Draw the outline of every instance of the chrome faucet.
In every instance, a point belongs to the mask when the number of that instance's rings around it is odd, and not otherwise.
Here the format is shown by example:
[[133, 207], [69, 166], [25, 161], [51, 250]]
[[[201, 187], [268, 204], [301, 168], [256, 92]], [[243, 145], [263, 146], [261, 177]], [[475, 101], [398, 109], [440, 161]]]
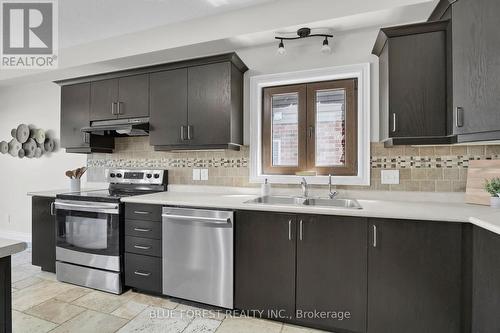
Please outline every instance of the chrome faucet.
[[332, 176], [333, 175], [329, 174], [329, 194], [328, 194], [330, 199], [335, 199], [338, 194], [338, 191], [332, 191]]
[[306, 177], [303, 177], [301, 183], [300, 183], [302, 187], [303, 197], [306, 198], [309, 196], [309, 186], [305, 178]]

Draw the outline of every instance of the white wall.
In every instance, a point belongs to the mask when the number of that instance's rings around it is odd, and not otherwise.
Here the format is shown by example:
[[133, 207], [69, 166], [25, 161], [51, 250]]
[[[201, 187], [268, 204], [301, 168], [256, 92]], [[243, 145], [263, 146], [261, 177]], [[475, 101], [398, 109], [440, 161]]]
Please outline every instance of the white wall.
[[336, 35], [330, 42], [332, 49], [332, 54], [326, 55], [321, 53], [322, 39], [318, 38], [312, 38], [305, 40], [285, 42], [287, 56], [280, 56], [276, 54], [278, 43], [270, 45], [238, 50], [238, 54], [250, 69], [245, 76], [245, 122], [244, 131], [245, 144], [249, 144], [249, 78], [255, 75], [288, 72], [361, 63], [371, 63], [371, 141], [378, 141], [379, 133], [379, 101], [378, 58], [371, 54], [372, 49], [378, 33], [378, 28], [355, 31], [347, 34]]
[[[62, 189], [68, 186], [67, 179], [64, 175], [65, 170], [72, 169], [86, 165], [86, 155], [67, 154], [61, 149], [49, 157], [43, 156], [39, 159], [24, 159], [14, 158], [9, 155], [0, 155], [0, 237], [12, 236], [12, 233], [26, 234], [31, 232], [31, 198], [25, 194], [30, 191], [39, 191], [55, 189]], [[0, 140], [11, 141], [10, 131], [20, 123], [32, 124], [38, 128], [49, 130], [59, 139], [60, 107], [60, 88], [52, 82], [0, 89]]]

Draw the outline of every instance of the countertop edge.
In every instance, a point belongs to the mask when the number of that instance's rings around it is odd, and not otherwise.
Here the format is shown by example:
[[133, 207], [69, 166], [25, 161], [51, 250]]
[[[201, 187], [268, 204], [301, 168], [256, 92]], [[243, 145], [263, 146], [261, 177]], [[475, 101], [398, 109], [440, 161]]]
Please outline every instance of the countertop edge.
[[[12, 241], [13, 243], [5, 246], [0, 247], [0, 258], [8, 257], [20, 252], [24, 251], [27, 247], [27, 243], [23, 242], [18, 242]], [[6, 240], [4, 241], [11, 241], [11, 240], [4, 239]], [[1, 245], [1, 240], [0, 243]]]
[[470, 217], [468, 222], [476, 226], [487, 230], [496, 234], [500, 235], [500, 226], [495, 225], [491, 223], [480, 218], [474, 217]]
[[418, 213], [411, 213], [399, 214], [391, 212], [371, 212], [367, 210], [348, 210], [325, 208], [318, 207], [310, 208], [306, 210], [302, 207], [298, 207], [278, 205], [242, 204], [226, 204], [198, 202], [197, 203], [191, 202], [168, 200], [135, 197], [123, 198], [121, 202], [161, 205], [180, 206], [198, 208], [226, 209], [275, 212], [312, 214], [325, 215], [349, 216], [356, 217], [365, 217], [409, 220], [419, 220], [456, 223], [471, 223], [496, 233], [500, 235], [500, 226], [491, 223], [486, 219], [481, 217], [466, 215], [462, 217], [449, 217], [445, 218], [441, 216], [436, 217], [424, 216]]

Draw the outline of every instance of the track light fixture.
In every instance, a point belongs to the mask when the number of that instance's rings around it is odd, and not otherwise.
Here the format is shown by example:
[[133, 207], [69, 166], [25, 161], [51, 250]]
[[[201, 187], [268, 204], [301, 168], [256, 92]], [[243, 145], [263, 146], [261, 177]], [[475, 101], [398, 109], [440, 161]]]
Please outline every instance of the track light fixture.
[[286, 55], [286, 50], [284, 46], [284, 40], [293, 40], [306, 38], [313, 37], [323, 37], [325, 38], [322, 45], [321, 50], [322, 53], [331, 53], [331, 48], [329, 44], [328, 38], [333, 38], [333, 35], [329, 34], [311, 34], [311, 28], [302, 28], [297, 31], [297, 36], [291, 37], [275, 36], [275, 39], [280, 40], [278, 47], [278, 55]]
[[277, 53], [279, 54], [277, 55], [286, 55], [286, 50], [284, 46], [283, 40], [280, 40], [280, 41]]
[[329, 38], [325, 37], [325, 40], [324, 40], [322, 45], [321, 52], [327, 54], [327, 53], [331, 53], [331, 47], [329, 45], [328, 39]]

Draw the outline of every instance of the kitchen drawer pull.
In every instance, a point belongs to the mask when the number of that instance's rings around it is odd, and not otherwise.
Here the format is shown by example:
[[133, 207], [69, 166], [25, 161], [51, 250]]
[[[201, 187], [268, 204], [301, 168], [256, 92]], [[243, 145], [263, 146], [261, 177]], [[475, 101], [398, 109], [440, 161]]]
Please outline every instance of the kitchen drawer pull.
[[134, 274], [140, 276], [148, 277], [152, 274], [150, 272], [146, 272], [134, 271]]
[[134, 245], [134, 248], [143, 250], [147, 250], [151, 249], [151, 246], [150, 246]]
[[392, 131], [393, 133], [396, 132], [397, 128], [397, 117], [396, 113], [393, 113], [392, 126]]
[[180, 127], [180, 133], [181, 141], [185, 141], [185, 127], [186, 126], [182, 125]]
[[291, 242], [292, 239], [292, 232], [291, 228], [292, 220], [289, 220], [288, 223], [288, 237]]
[[145, 215], [149, 215], [150, 213], [151, 212], [143, 211], [134, 211], [134, 214]]
[[55, 202], [52, 202], [50, 205], [50, 212], [51, 216], [55, 216], [56, 215], [55, 212]]
[[143, 232], [148, 232], [152, 231], [152, 229], [138, 228], [137, 227], [133, 229], [134, 231]]
[[459, 128], [463, 127], [464, 125], [464, 111], [463, 107], [457, 107], [456, 110], [456, 127]]
[[303, 220], [300, 220], [299, 225], [299, 240], [301, 240], [302, 242], [303, 238]]
[[373, 247], [376, 248], [377, 246], [377, 226], [375, 225], [373, 225]]

